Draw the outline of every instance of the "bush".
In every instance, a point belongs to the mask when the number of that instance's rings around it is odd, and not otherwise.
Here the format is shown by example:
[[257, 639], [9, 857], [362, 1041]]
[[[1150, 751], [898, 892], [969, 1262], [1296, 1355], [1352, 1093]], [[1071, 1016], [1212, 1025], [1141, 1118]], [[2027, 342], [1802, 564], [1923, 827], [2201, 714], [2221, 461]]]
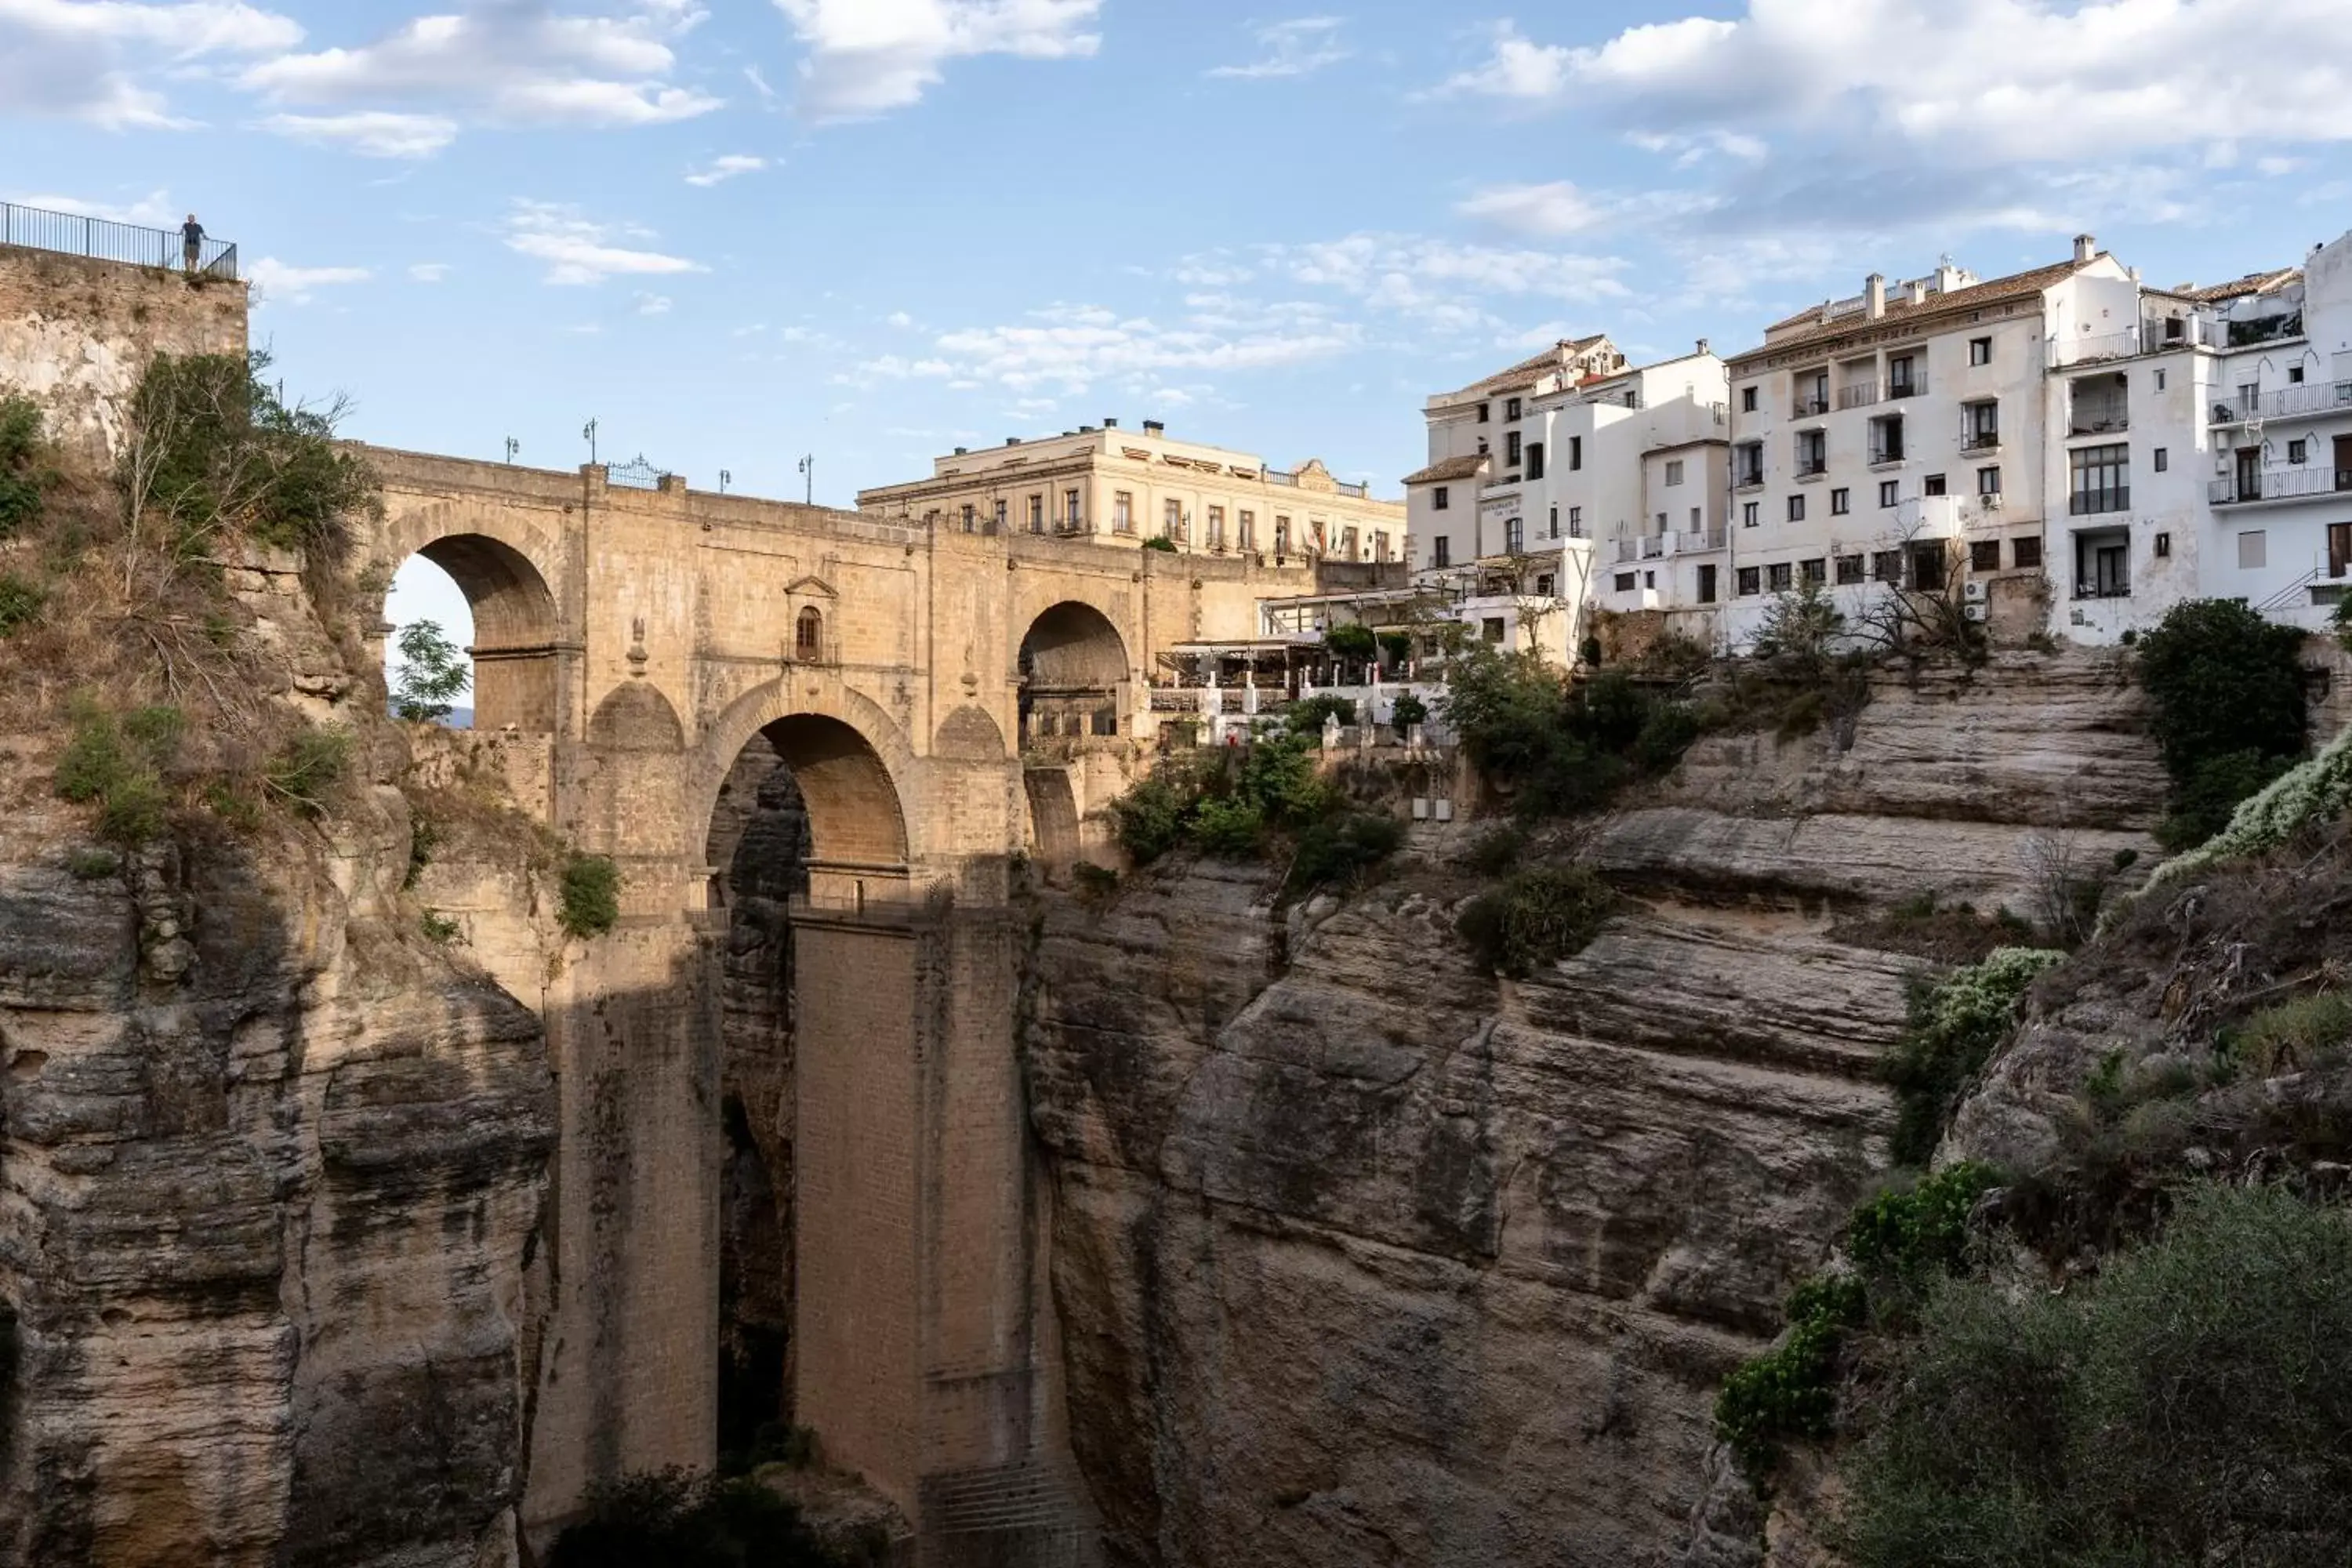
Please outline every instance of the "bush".
[[2347, 652], [2352, 652], [2352, 595], [2338, 600], [2330, 618], [2330, 622], [2336, 642]]
[[1633, 761], [1644, 773], [1661, 774], [1671, 772], [1701, 733], [1700, 721], [1691, 703], [1664, 702], [1654, 707], [1633, 742]]
[[2332, 820], [2352, 807], [2352, 730], [2347, 730], [2313, 759], [2294, 767], [2237, 807], [2225, 828], [2210, 839], [2159, 866], [2140, 889], [2142, 893], [2197, 875], [2222, 860], [2259, 854], [2284, 844], [2309, 825]]
[[1518, 979], [1582, 950], [1597, 933], [1614, 905], [1615, 892], [1587, 867], [1538, 867], [1517, 872], [1500, 886], [1471, 900], [1457, 919], [1457, 930], [1487, 968]]
[[68, 859], [68, 870], [78, 880], [97, 880], [118, 875], [123, 868], [121, 855], [107, 850], [83, 847], [71, 851]]
[[313, 817], [324, 812], [328, 793], [345, 776], [354, 742], [351, 731], [337, 727], [300, 731], [276, 752], [263, 771], [263, 785], [271, 795]]
[[462, 938], [463, 929], [459, 921], [433, 910], [426, 910], [420, 919], [420, 928], [423, 935], [436, 945], [447, 946], [457, 943]]
[[1405, 736], [1412, 725], [1424, 723], [1429, 716], [1428, 706], [1419, 696], [1409, 690], [1399, 695], [1393, 705], [1391, 724], [1400, 737]]
[[1215, 858], [1244, 860], [1256, 858], [1263, 848], [1266, 827], [1265, 814], [1254, 800], [1238, 795], [1202, 800], [1194, 809], [1190, 834], [1202, 852]]
[[2207, 837], [2225, 822], [2229, 811], [2305, 752], [2307, 730], [2305, 694], [2299, 657], [2303, 633], [2271, 622], [2238, 600], [2202, 600], [2177, 604], [2139, 643], [2138, 674], [2152, 704], [2150, 729], [2175, 786], [2176, 817], [2168, 837], [2176, 845], [2202, 826]]
[[1174, 542], [1163, 535], [1154, 535], [1144, 540], [1141, 547], [1146, 550], [1168, 553], [1178, 553], [1178, 548]]
[[1112, 805], [1115, 837], [1137, 865], [1147, 865], [1175, 848], [1182, 840], [1185, 816], [1192, 804], [1191, 793], [1180, 785], [1177, 769], [1164, 766], [1136, 784]]
[[1860, 1278], [1848, 1274], [1823, 1274], [1801, 1284], [1788, 1302], [1789, 1331], [1776, 1347], [1745, 1363], [1727, 1376], [1715, 1405], [1716, 1428], [1752, 1482], [1759, 1484], [1777, 1461], [1785, 1440], [1826, 1438], [1833, 1432], [1837, 1411], [1837, 1363], [1845, 1329], [1863, 1321], [1867, 1310], [1867, 1290]]
[[2352, 1040], [2352, 997], [2337, 992], [2311, 994], [2260, 1010], [2223, 1034], [2219, 1046], [2232, 1064], [2261, 1078], [2309, 1069], [2318, 1064], [2322, 1051], [2339, 1050]]
[[1974, 1281], [1947, 1283], [1929, 1295], [1912, 1342], [1872, 1412], [1872, 1429], [1843, 1470], [1850, 1489], [1839, 1542], [1852, 1568], [2002, 1568], [2046, 1563], [2128, 1568], [2202, 1568], [2216, 1563], [2338, 1568], [2352, 1536], [2352, 1227], [2343, 1208], [2313, 1205], [2281, 1189], [2206, 1186], [2186, 1192], [2159, 1239], [2112, 1258], [2099, 1276], [2058, 1294]]
[[1998, 1173], [1985, 1166], [1963, 1161], [1927, 1175], [1906, 1190], [1892, 1190], [1860, 1206], [1848, 1223], [1848, 1248], [1856, 1265], [1869, 1274], [1914, 1283], [1932, 1275], [1959, 1271], [1965, 1263], [1969, 1218], [1979, 1197], [2000, 1184]]
[[13, 573], [0, 573], [0, 637], [6, 637], [33, 621], [39, 614], [47, 600], [47, 593], [37, 584]]
[[562, 874], [559, 910], [560, 925], [567, 935], [579, 939], [590, 939], [610, 931], [619, 918], [620, 873], [614, 862], [608, 858], [574, 853], [568, 857]]
[[170, 802], [163, 775], [175, 756], [184, 722], [178, 709], [168, 707], [147, 707], [121, 715], [87, 699], [76, 701], [73, 712], [73, 732], [56, 769], [56, 794], [69, 802], [98, 805], [100, 836], [120, 846], [134, 847], [163, 831]]
[[1463, 859], [1469, 868], [1486, 877], [1499, 878], [1517, 868], [1527, 853], [1528, 843], [1528, 834], [1516, 826], [1506, 825], [1491, 827], [1471, 844]]
[[1330, 626], [1325, 632], [1323, 641], [1325, 651], [1334, 658], [1370, 663], [1379, 656], [1379, 642], [1371, 628], [1360, 624]]
[[1786, 660], [1805, 673], [1823, 668], [1845, 627], [1844, 618], [1823, 584], [1809, 581], [1800, 590], [1778, 594], [1768, 605], [1752, 646], [1754, 654], [1759, 658]]
[[1120, 879], [1117, 870], [1080, 860], [1072, 866], [1074, 886], [1080, 901], [1091, 907], [1099, 908], [1116, 896]]
[[0, 395], [0, 540], [5, 540], [39, 517], [50, 475], [41, 467], [43, 419], [39, 405], [23, 395]]
[[2018, 1002], [2035, 979], [2063, 960], [2065, 954], [2050, 949], [2000, 948], [1979, 964], [1958, 970], [1937, 985], [1914, 987], [1906, 1027], [1888, 1060], [1885, 1072], [1896, 1093], [1899, 1110], [1891, 1150], [1897, 1163], [1923, 1165], [1932, 1155], [1963, 1089], [2007, 1037], [2014, 1022]]
[[1413, 654], [1413, 640], [1409, 634], [1399, 632], [1383, 632], [1377, 637], [1385, 665], [1391, 669], [1401, 669], [1410, 662]]
[[1328, 720], [1334, 719], [1344, 727], [1356, 723], [1356, 703], [1352, 700], [1328, 692], [1310, 697], [1292, 705], [1286, 712], [1287, 726], [1292, 733], [1319, 741]]
[[1350, 883], [1393, 854], [1403, 843], [1405, 825], [1387, 815], [1348, 810], [1314, 824], [1300, 836], [1286, 884], [1295, 892], [1324, 885]]
[[722, 1480], [675, 1468], [597, 1484], [590, 1490], [585, 1516], [559, 1535], [546, 1559], [547, 1568], [834, 1568], [879, 1560], [870, 1552], [846, 1556], [828, 1550], [802, 1521], [797, 1509], [756, 1479]]

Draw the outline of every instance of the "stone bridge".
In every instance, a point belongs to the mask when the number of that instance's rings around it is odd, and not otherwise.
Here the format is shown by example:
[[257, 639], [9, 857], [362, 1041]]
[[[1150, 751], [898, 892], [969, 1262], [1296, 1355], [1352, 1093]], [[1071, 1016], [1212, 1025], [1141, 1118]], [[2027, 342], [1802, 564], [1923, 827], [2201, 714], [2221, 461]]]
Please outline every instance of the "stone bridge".
[[1087, 1562], [1088, 1509], [1069, 1468], [1038, 1173], [1032, 1168], [1014, 1034], [1022, 922], [1008, 907], [1015, 856], [1066, 859], [1151, 722], [1143, 674], [1172, 642], [1252, 635], [1257, 598], [1309, 591], [1307, 571], [1032, 536], [969, 533], [689, 489], [676, 477], [634, 489], [594, 465], [571, 474], [367, 449], [384, 481], [385, 513], [367, 548], [373, 582], [421, 553], [457, 582], [475, 614], [476, 719], [527, 805], [580, 849], [611, 856], [624, 870], [623, 923], [558, 975], [502, 973], [546, 1017], [564, 1115], [547, 1271], [554, 1313], [541, 1349], [527, 1513], [540, 1531], [562, 1518], [596, 1478], [666, 1464], [710, 1465], [723, 1405], [813, 1428], [829, 1462], [861, 1473], [915, 1521], [922, 1563]]

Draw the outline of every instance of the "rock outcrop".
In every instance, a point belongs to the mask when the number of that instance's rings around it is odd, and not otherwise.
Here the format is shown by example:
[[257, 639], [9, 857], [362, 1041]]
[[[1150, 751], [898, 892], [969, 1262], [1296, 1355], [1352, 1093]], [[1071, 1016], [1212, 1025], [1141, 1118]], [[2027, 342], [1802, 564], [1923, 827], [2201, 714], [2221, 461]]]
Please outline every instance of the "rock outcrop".
[[1390, 881], [1349, 902], [1276, 913], [1270, 873], [1202, 862], [1131, 879], [1103, 909], [1048, 893], [1034, 956], [1028, 1058], [1034, 1122], [1056, 1179], [1054, 1266], [1077, 1450], [1123, 1564], [1645, 1564], [1673, 1560], [1707, 1489], [1713, 1393], [1724, 1372], [1775, 1333], [1785, 1290], [1813, 1267], [1884, 1163], [1892, 1105], [1874, 1074], [1919, 961], [1832, 935], [1924, 889], [2028, 913], [2054, 852], [2110, 871], [2118, 849], [2147, 850], [2164, 782], [2116, 660], [2014, 657], [1974, 679], [1883, 677], [1850, 744], [1734, 736], [1702, 742], [1672, 785], [1586, 830], [1580, 851], [1630, 893], [1628, 906], [1581, 954], [1515, 984], [1481, 973], [1451, 929], [1469, 880], [1428, 861], [1450, 847], [1433, 833]]

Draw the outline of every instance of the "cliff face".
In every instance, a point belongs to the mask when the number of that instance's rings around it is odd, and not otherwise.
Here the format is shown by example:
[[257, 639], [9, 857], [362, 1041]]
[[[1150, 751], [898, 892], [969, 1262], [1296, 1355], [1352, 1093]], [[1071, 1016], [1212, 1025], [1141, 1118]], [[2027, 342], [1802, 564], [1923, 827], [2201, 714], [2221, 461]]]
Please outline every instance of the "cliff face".
[[[538, 1251], [554, 1101], [539, 1020], [488, 979], [424, 939], [400, 892], [409, 861], [409, 812], [389, 780], [405, 762], [398, 735], [366, 720], [357, 779], [322, 825], [245, 837], [186, 828], [109, 869], [91, 846], [85, 815], [48, 798], [44, 741], [20, 736], [0, 761], [0, 1304], [13, 1338], [0, 1369], [0, 1563], [485, 1565], [510, 1561], [545, 1273]], [[288, 688], [348, 719], [373, 689], [348, 679], [290, 582], [255, 580], [288, 651]]]
[[1349, 903], [1274, 915], [1268, 875], [1202, 863], [1131, 880], [1103, 910], [1047, 895], [1035, 960], [1029, 1056], [1034, 1122], [1057, 1181], [1054, 1266], [1077, 1448], [1123, 1563], [1662, 1563], [1680, 1549], [1706, 1490], [1713, 1394], [1722, 1373], [1776, 1331], [1787, 1289], [1814, 1266], [1884, 1161], [1892, 1109], [1874, 1068], [1902, 1021], [1904, 983], [1920, 961], [1885, 948], [1885, 909], [1923, 890], [2029, 913], [2053, 858], [2107, 868], [2119, 848], [2145, 850], [2164, 784], [2117, 664], [2010, 658], [1974, 680], [1883, 679], [1850, 743], [1735, 736], [1702, 742], [1672, 786], [1585, 830], [1578, 851], [1634, 897], [1585, 952], [1517, 984], [1480, 974], [1451, 928], [1469, 880], [1424, 862]]

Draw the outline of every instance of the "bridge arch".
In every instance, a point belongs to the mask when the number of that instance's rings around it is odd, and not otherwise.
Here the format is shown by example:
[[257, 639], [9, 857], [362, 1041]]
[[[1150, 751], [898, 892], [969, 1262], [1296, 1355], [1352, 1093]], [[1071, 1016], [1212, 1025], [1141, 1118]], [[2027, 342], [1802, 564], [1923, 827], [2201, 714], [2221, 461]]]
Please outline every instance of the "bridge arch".
[[1018, 648], [1020, 727], [1024, 743], [1045, 735], [1117, 735], [1119, 731], [1119, 698], [1133, 676], [1128, 642], [1110, 616], [1095, 605], [1079, 599], [1063, 599], [1047, 606], [1030, 619]]
[[392, 569], [419, 555], [443, 571], [465, 595], [474, 618], [474, 721], [476, 727], [549, 733], [557, 729], [561, 711], [557, 662], [564, 620], [552, 583], [560, 552], [555, 541], [539, 529], [499, 514], [444, 502], [387, 520], [383, 543], [382, 563]]
[[830, 679], [811, 687], [785, 679], [767, 683], [737, 700], [714, 721], [696, 755], [688, 783], [688, 824], [702, 824], [707, 865], [724, 875], [736, 843], [720, 808], [721, 796], [747, 750], [762, 741], [793, 773], [807, 809], [811, 862], [904, 873], [920, 852], [909, 830], [908, 803], [917, 758], [898, 725], [874, 701]]

